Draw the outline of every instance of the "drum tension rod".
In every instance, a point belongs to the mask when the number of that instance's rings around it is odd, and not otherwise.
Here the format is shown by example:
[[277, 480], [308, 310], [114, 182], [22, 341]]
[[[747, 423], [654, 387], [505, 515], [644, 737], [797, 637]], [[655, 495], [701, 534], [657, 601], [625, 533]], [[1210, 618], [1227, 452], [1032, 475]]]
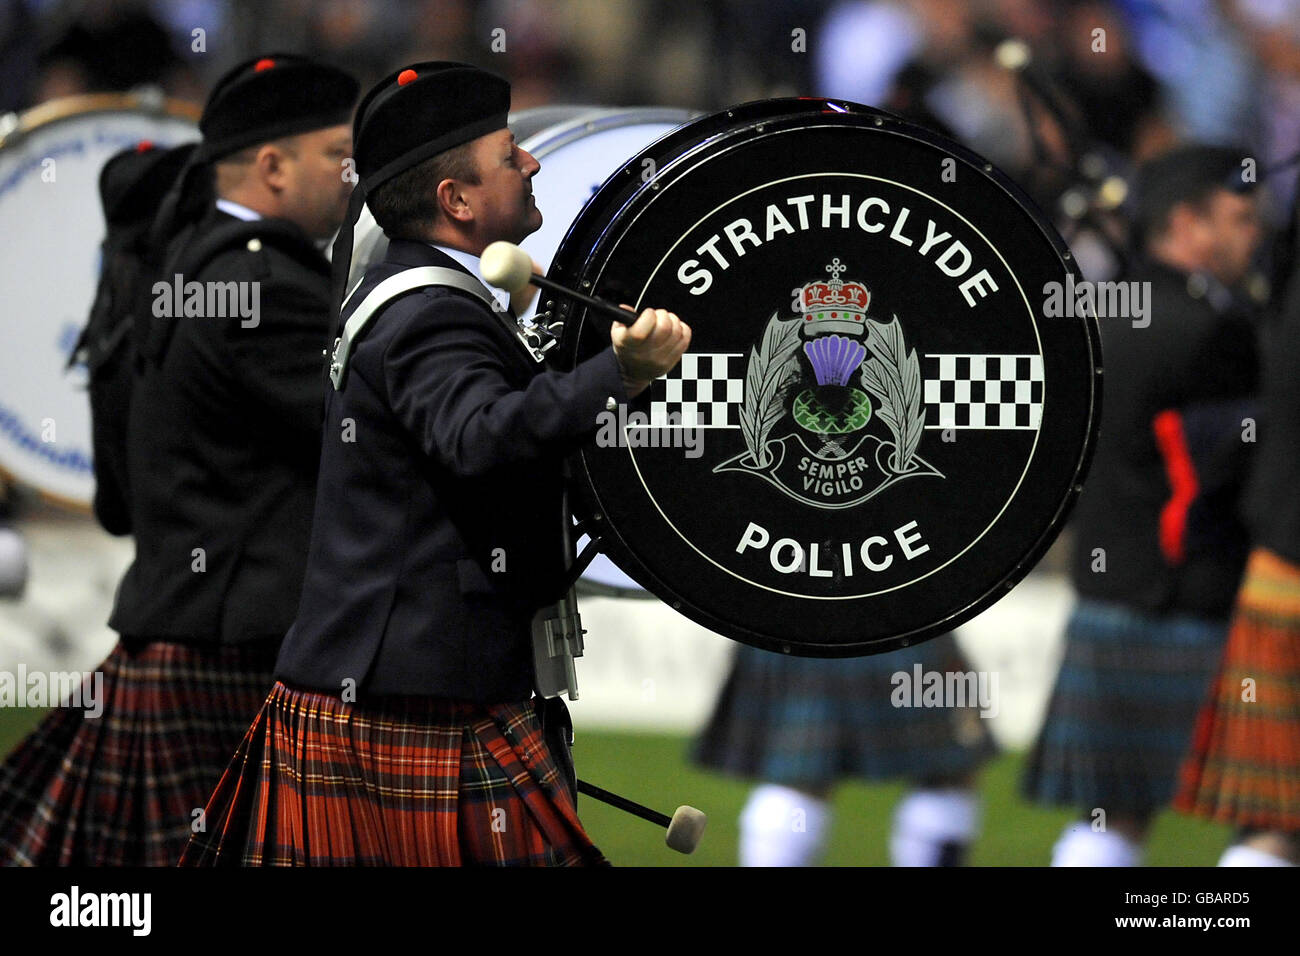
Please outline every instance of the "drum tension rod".
[[601, 551], [601, 539], [593, 537], [575, 558], [573, 563], [566, 572], [562, 591], [566, 592], [573, 587], [586, 569]]

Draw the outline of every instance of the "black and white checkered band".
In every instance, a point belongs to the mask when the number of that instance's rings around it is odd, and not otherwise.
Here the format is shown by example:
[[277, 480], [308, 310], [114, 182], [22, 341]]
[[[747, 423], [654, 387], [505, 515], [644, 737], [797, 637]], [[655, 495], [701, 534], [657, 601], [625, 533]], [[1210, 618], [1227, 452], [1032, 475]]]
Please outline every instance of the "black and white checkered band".
[[1044, 386], [1041, 355], [953, 354], [927, 354], [920, 358], [927, 428], [990, 429], [1037, 429], [1041, 424]]
[[[920, 356], [927, 429], [1037, 429], [1041, 423], [1044, 388], [1042, 357], [1038, 355], [1000, 354], [928, 354]], [[678, 367], [652, 384], [649, 427], [739, 428], [743, 403], [747, 356], [742, 353], [687, 353]]]

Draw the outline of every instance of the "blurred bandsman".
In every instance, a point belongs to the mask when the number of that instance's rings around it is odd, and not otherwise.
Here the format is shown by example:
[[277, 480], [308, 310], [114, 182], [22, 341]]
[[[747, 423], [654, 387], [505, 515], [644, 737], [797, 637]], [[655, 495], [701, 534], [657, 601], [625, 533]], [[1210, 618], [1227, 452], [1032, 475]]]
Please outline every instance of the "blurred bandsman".
[[[146, 140], [110, 156], [101, 171], [98, 183], [107, 232], [101, 246], [101, 272], [91, 311], [68, 364], [79, 362], [87, 368], [95, 484], [93, 511], [101, 526], [112, 535], [131, 534], [127, 434], [140, 338], [147, 332], [152, 282], [149, 237], [155, 216], [198, 147], [195, 141], [164, 149]], [[199, 183], [188, 192], [197, 201], [212, 202]]]
[[204, 141], [180, 179], [179, 193], [211, 176], [216, 198], [198, 223], [189, 223], [170, 245], [147, 312], [151, 326], [142, 339], [126, 432], [129, 523], [136, 537], [136, 556], [120, 587], [110, 624], [122, 637], [103, 665], [102, 717], [63, 707], [50, 716], [0, 769], [0, 862], [24, 864], [175, 865], [193, 828], [202, 828], [201, 808], [272, 683], [272, 664], [297, 605], [306, 556], [320, 446], [324, 347], [329, 329], [329, 265], [318, 248], [343, 221], [349, 191], [350, 117], [359, 86], [347, 73], [296, 56], [270, 55], [239, 65], [217, 82], [199, 122]]
[[1293, 261], [1279, 316], [1264, 342], [1264, 371], [1258, 454], [1246, 492], [1245, 513], [1251, 533], [1252, 551], [1235, 607], [1234, 620], [1215, 683], [1198, 722], [1191, 753], [1185, 764], [1175, 808], [1233, 825], [1238, 832], [1220, 860], [1220, 866], [1275, 866], [1300, 864], [1300, 261]]
[[1170, 801], [1199, 707], [1226, 638], [1228, 618], [1249, 545], [1237, 508], [1253, 438], [1257, 376], [1256, 332], [1252, 316], [1234, 291], [1248, 272], [1261, 233], [1256, 200], [1243, 176], [1243, 151], [1187, 145], [1151, 161], [1138, 173], [1136, 223], [1143, 260], [1127, 278], [1149, 292], [1147, 316], [1101, 318], [1106, 382], [1100, 436], [1088, 480], [1075, 512], [1072, 580], [1078, 597], [1067, 626], [1065, 655], [1039, 738], [1028, 763], [1022, 789], [1030, 799], [1082, 808], [1084, 821], [1068, 827], [1054, 848], [1053, 865], [1116, 866], [1139, 864], [1149, 825], [1156, 812]]
[[807, 866], [819, 863], [829, 840], [833, 791], [847, 781], [903, 781], [909, 788], [894, 810], [889, 843], [890, 860], [896, 866], [962, 866], [979, 831], [981, 810], [974, 783], [979, 768], [996, 750], [974, 700], [960, 707], [920, 708], [895, 706], [898, 673], [965, 673], [971, 670], [952, 633], [921, 644], [886, 654], [844, 659], [799, 658], [740, 645], [711, 717], [695, 746], [693, 759], [707, 769], [757, 781], [741, 813], [739, 859], [742, 866]]
[[[184, 864], [542, 865], [603, 862], [578, 820], [562, 753], [544, 733], [533, 691], [531, 620], [540, 606], [561, 596], [561, 458], [595, 433], [599, 413], [637, 393], [678, 363], [690, 331], [671, 313], [646, 309], [631, 326], [613, 325], [611, 346], [566, 372], [544, 370], [521, 345], [514, 318], [498, 306], [479, 276], [479, 256], [493, 240], [520, 241], [542, 224], [531, 190], [539, 166], [507, 129], [510, 87], [495, 75], [455, 63], [420, 63], [387, 77], [363, 98], [354, 128], [361, 193], [391, 241], [386, 260], [370, 267], [342, 313], [348, 320], [383, 281], [424, 266], [449, 272], [383, 305], [354, 340], [345, 379], [329, 396], [310, 555], [300, 610], [276, 666], [278, 681], [207, 808], [208, 832], [194, 835]], [[334, 248], [351, 248], [346, 228]]]

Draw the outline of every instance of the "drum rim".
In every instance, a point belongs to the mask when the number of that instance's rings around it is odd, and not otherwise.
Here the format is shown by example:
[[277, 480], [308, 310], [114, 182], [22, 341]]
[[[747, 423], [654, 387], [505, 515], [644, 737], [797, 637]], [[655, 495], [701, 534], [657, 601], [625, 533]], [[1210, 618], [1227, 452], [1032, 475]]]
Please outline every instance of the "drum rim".
[[[1051, 519], [1005, 574], [984, 588], [979, 596], [941, 620], [909, 632], [865, 643], [794, 644], [725, 620], [716, 611], [701, 607], [666, 585], [657, 572], [637, 557], [621, 530], [607, 523], [601, 499], [614, 489], [599, 490], [588, 469], [587, 446], [574, 453], [571, 468], [577, 493], [573, 501], [594, 526], [601, 528], [605, 555], [625, 574], [679, 613], [725, 637], [768, 650], [807, 657], [845, 657], [888, 652], [928, 640], [952, 630], [996, 604], [1035, 568], [1059, 537], [1077, 503], [1096, 450], [1103, 404], [1103, 356], [1099, 322], [1095, 312], [1080, 318], [1092, 363], [1083, 447], [1076, 454], [1064, 492], [1057, 501]], [[837, 99], [815, 98], [785, 98], [750, 102], [699, 117], [651, 145], [663, 149], [671, 137], [682, 136], [684, 148], [670, 160], [671, 165], [690, 160], [719, 131], [715, 127], [725, 120], [733, 121], [728, 132], [763, 134], [766, 124], [830, 112], [860, 117], [861, 122], [846, 124], [910, 138], [961, 159], [983, 175], [1027, 216], [1048, 244], [1063, 270], [1078, 279], [1084, 278], [1068, 246], [1048, 216], [1014, 180], [980, 154], [933, 131], [876, 108]], [[637, 182], [629, 194], [612, 193], [599, 205], [594, 195], [570, 227], [553, 260], [551, 277], [575, 284], [585, 276], [595, 285], [608, 262], [614, 220], [634, 223], [645, 210], [651, 184]], [[602, 185], [624, 191], [628, 184], [617, 184], [618, 178], [636, 170], [630, 160]], [[575, 250], [580, 233], [591, 240], [590, 250], [577, 264]], [[572, 363], [579, 338], [575, 333], [563, 355]], [[599, 257], [600, 265], [593, 275], [587, 274], [586, 264]], [[576, 307], [565, 318], [571, 322], [579, 311]]]
[[[669, 135], [682, 126], [702, 117], [701, 113], [683, 108], [648, 106], [636, 107], [590, 107], [569, 119], [544, 128], [521, 142], [518, 146], [540, 160], [563, 147], [597, 133], [629, 126], [672, 123], [673, 127], [662, 135]], [[614, 173], [621, 172], [624, 167], [620, 166]]]
[[7, 114], [0, 130], [0, 150], [18, 145], [32, 133], [58, 123], [88, 115], [102, 113], [144, 113], [159, 117], [192, 121], [197, 126], [203, 108], [188, 100], [158, 96], [146, 91], [135, 91], [123, 93], [89, 93], [63, 97], [38, 104], [19, 113]]
[[[146, 90], [141, 91], [79, 94], [50, 100], [17, 113], [10, 113], [0, 119], [0, 151], [18, 146], [34, 133], [73, 119], [89, 115], [113, 113], [143, 113], [155, 117], [192, 121], [195, 125], [195, 139], [199, 138], [197, 124], [203, 108], [191, 101], [160, 96]], [[93, 503], [42, 488], [20, 476], [0, 462], [0, 477], [24, 492], [34, 493], [39, 499], [67, 511], [87, 516], [93, 515]]]

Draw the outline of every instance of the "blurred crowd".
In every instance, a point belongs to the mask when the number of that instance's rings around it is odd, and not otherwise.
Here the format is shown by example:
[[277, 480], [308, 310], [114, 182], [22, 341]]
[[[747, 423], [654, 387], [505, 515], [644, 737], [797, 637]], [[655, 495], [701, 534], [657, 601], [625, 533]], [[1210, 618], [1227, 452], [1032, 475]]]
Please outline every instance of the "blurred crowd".
[[0, 11], [0, 109], [15, 110], [67, 93], [158, 84], [173, 95], [199, 99], [217, 75], [253, 52], [279, 48], [337, 61], [369, 84], [397, 65], [413, 59], [455, 58], [494, 68], [513, 82], [517, 108], [554, 101], [676, 105], [708, 109], [763, 96], [817, 93], [926, 112], [1008, 167], [1025, 167], [1030, 149], [1012, 81], [994, 64], [993, 51], [1006, 36], [1020, 37], [1071, 96], [1089, 132], [1109, 149], [1142, 157], [1175, 135], [1210, 142], [1247, 141], [1267, 157], [1293, 149], [1300, 132], [1300, 4], [1290, 0], [714, 0], [706, 4], [667, 0], [6, 0]]
[[[1120, 270], [1111, 246], [1123, 240], [1120, 220], [1074, 234], [1074, 227], [1109, 176], [1129, 180], [1135, 164], [1182, 140], [1244, 146], [1266, 171], [1300, 150], [1300, 0], [714, 0], [707, 4], [660, 0], [7, 0], [0, 8], [0, 111], [16, 111], [61, 95], [156, 85], [175, 97], [201, 102], [215, 77], [254, 52], [276, 49], [307, 53], [347, 67], [367, 86], [402, 63], [422, 59], [459, 59], [493, 69], [512, 81], [517, 110], [552, 102], [679, 106], [706, 110], [773, 95], [827, 95], [890, 108], [951, 134], [995, 162], [1055, 214], [1087, 273], [1101, 279]], [[1054, 113], [999, 59], [999, 45], [1012, 36], [1025, 42], [1029, 56], [1027, 74], [1056, 90], [1061, 108]], [[1268, 209], [1282, 222], [1295, 188], [1295, 166], [1270, 177]]]

